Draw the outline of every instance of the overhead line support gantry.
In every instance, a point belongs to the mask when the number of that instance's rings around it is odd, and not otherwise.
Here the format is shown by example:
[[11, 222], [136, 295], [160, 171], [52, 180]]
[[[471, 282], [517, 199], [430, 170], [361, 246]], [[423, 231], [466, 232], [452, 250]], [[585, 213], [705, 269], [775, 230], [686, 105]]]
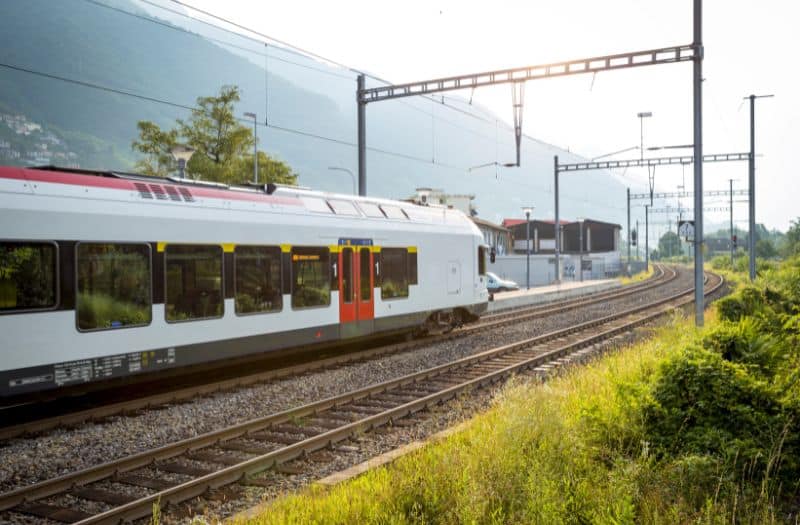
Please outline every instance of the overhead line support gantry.
[[[373, 102], [509, 83], [520, 84], [527, 81], [647, 66], [691, 61], [693, 65], [693, 129], [695, 208], [702, 209], [702, 66], [703, 59], [702, 28], [702, 0], [693, 0], [693, 40], [691, 44], [531, 66], [440, 78], [418, 82], [366, 88], [364, 74], [358, 76], [356, 98], [357, 104], [359, 179], [359, 195], [366, 195], [366, 105]], [[698, 326], [703, 325], [704, 307], [702, 249], [696, 249], [694, 274], [695, 288], [695, 319]], [[555, 270], [556, 282], [560, 282], [559, 253], [560, 249], [558, 208], [556, 206], [555, 229]], [[521, 114], [522, 100], [521, 91], [514, 101], [515, 117]], [[696, 224], [698, 246], [702, 246], [702, 214]], [[519, 146], [521, 137], [521, 118], [515, 118], [515, 135]], [[517, 150], [517, 165], [519, 165], [520, 154]]]

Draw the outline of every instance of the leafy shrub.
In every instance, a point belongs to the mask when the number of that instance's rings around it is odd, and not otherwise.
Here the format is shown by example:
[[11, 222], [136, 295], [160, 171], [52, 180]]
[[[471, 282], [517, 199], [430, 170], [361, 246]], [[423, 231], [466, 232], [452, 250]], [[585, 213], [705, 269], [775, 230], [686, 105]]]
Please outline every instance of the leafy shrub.
[[734, 293], [717, 301], [717, 310], [721, 319], [727, 321], [737, 321], [746, 316], [752, 316], [762, 313], [767, 301], [764, 291], [760, 288], [753, 285], [746, 285]]
[[652, 386], [650, 402], [644, 406], [643, 415], [645, 435], [660, 456], [713, 455], [729, 464], [737, 462], [748, 465], [752, 474], [766, 472], [771, 458], [781, 449], [786, 432], [794, 424], [791, 416], [784, 411], [779, 395], [765, 382], [748, 373], [746, 366], [723, 359], [721, 354], [694, 345], [663, 362], [659, 375]]
[[746, 317], [738, 322], [724, 322], [705, 334], [702, 340], [702, 345], [705, 349], [717, 352], [727, 361], [744, 365], [766, 377], [771, 377], [776, 373], [783, 361], [784, 347], [774, 335], [765, 330], [764, 323], [751, 317]]

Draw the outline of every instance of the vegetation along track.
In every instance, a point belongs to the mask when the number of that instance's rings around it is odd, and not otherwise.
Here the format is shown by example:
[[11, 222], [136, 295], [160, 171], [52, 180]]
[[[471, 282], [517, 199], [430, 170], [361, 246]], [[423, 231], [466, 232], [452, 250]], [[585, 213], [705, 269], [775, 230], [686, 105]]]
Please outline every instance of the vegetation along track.
[[[590, 352], [588, 347], [655, 319], [677, 308], [691, 303], [693, 290], [688, 290], [599, 319], [489, 350], [443, 365], [272, 415], [243, 423], [16, 490], [0, 495], [0, 510], [66, 522], [95, 523], [112, 523], [149, 516], [156, 501], [166, 506], [204, 494], [208, 490], [235, 483], [264, 485], [265, 481], [254, 476], [305, 454], [328, 447], [357, 434], [400, 419], [469, 390], [497, 382], [526, 369], [543, 370], [574, 355]], [[709, 273], [705, 292], [708, 296], [722, 286], [723, 278]], [[124, 493], [109, 490], [102, 485], [109, 482], [129, 486], [134, 490]], [[179, 483], [168, 482], [170, 473], [181, 473], [192, 477], [190, 481]], [[101, 503], [97, 511], [87, 513], [80, 500]]]
[[[15, 415], [8, 413], [4, 419], [9, 422], [8, 426], [0, 427], [0, 441], [41, 432], [62, 426], [70, 426], [168, 404], [182, 402], [196, 397], [239, 388], [322, 369], [360, 362], [402, 352], [411, 351], [423, 345], [435, 344], [445, 340], [471, 335], [482, 331], [558, 314], [569, 310], [637, 294], [669, 283], [676, 279], [677, 273], [674, 269], [656, 264], [654, 275], [645, 281], [615, 289], [586, 295], [562, 301], [557, 301], [531, 307], [516, 308], [484, 316], [479, 322], [448, 333], [419, 339], [409, 342], [397, 343], [345, 354], [291, 366], [243, 375], [224, 380], [202, 383], [181, 388], [133, 398], [124, 401], [90, 407], [79, 411], [63, 411], [47, 417], [12, 423]], [[25, 405], [15, 409], [27, 417], [38, 411], [37, 405]]]

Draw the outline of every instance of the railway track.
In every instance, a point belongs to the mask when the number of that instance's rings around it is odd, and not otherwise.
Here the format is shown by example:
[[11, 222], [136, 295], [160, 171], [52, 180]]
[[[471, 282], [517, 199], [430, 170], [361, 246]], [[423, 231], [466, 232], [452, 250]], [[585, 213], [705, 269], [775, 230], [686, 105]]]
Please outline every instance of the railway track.
[[[636, 284], [566, 300], [529, 307], [512, 309], [485, 316], [477, 323], [460, 328], [449, 333], [423, 338], [409, 342], [397, 343], [309, 362], [235, 377], [225, 380], [209, 382], [104, 405], [94, 406], [83, 410], [58, 413], [52, 416], [0, 427], [0, 441], [39, 433], [59, 427], [71, 426], [164, 405], [183, 402], [196, 397], [232, 390], [309, 372], [361, 362], [403, 352], [411, 351], [419, 347], [473, 334], [486, 330], [558, 314], [573, 309], [622, 298], [661, 286], [675, 280], [678, 274], [674, 269], [657, 264], [654, 275], [648, 279]], [[15, 408], [26, 413], [37, 410], [36, 404]], [[13, 414], [4, 419], [12, 422]]]
[[[492, 349], [443, 365], [268, 416], [260, 418], [25, 487], [0, 495], [0, 510], [69, 523], [115, 523], [149, 516], [156, 501], [166, 506], [190, 499], [213, 489], [236, 483], [264, 486], [265, 481], [254, 476], [267, 469], [278, 469], [288, 461], [336, 444], [359, 433], [398, 421], [414, 413], [452, 398], [468, 390], [495, 383], [524, 370], [545, 370], [574, 356], [591, 351], [589, 347], [655, 319], [675, 309], [692, 303], [692, 288], [656, 301], [574, 326]], [[705, 291], [708, 296], [723, 285], [722, 277], [709, 273]], [[178, 483], [167, 481], [170, 474], [181, 474], [191, 479]], [[110, 489], [113, 484], [131, 487], [131, 491], [123, 492]], [[93, 502], [97, 510], [89, 513], [81, 502]]]

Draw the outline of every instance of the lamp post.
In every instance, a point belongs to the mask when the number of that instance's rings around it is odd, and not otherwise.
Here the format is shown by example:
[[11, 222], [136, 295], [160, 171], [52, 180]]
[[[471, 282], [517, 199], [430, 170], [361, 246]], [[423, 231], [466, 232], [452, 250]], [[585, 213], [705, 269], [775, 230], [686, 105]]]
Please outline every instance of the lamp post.
[[247, 112], [243, 115], [253, 119], [254, 129], [254, 184], [258, 184], [258, 166], [257, 143], [257, 115], [251, 112]]
[[644, 150], [643, 145], [643, 119], [646, 118], [652, 117], [652, 112], [640, 112], [636, 114], [640, 121], [640, 160], [643, 160], [643, 154]]
[[579, 264], [580, 282], [583, 282], [583, 271], [582, 266], [584, 245], [583, 242], [583, 226], [584, 218], [580, 217], [577, 219], [579, 230]]
[[349, 174], [352, 180], [353, 188], [353, 195], [357, 194], [356, 186], [356, 182], [354, 173], [350, 170], [346, 168], [340, 167], [330, 166], [329, 165], [328, 170], [337, 171], [341, 171], [345, 172]]
[[522, 209], [526, 217], [526, 284], [528, 291], [530, 288], [530, 217], [533, 211], [534, 207], [523, 207]]
[[185, 178], [185, 167], [195, 151], [195, 149], [182, 144], [177, 144], [171, 148], [170, 152], [173, 157], [178, 163], [179, 176], [180, 180]]

